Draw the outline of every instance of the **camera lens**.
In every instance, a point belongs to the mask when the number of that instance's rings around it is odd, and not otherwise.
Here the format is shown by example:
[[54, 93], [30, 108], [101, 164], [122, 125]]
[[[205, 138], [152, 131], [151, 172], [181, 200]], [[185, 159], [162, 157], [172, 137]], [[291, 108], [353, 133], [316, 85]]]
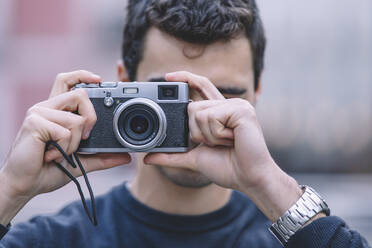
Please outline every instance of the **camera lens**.
[[119, 131], [122, 137], [127, 141], [132, 144], [137, 145], [142, 145], [148, 143], [156, 134], [159, 128], [159, 120], [155, 112], [149, 107], [145, 105], [140, 104], [136, 104], [129, 107], [123, 111], [119, 119]]
[[145, 132], [148, 128], [149, 124], [147, 119], [146, 118], [146, 117], [139, 115], [138, 115], [134, 117], [133, 118], [130, 123], [130, 127], [132, 131], [138, 134], [141, 134]]
[[166, 120], [164, 112], [158, 104], [148, 99], [142, 98], [134, 98], [126, 102], [119, 106], [114, 115], [114, 132], [119, 142], [124, 146], [136, 151], [143, 151], [148, 150], [162, 143], [165, 137], [166, 127]]

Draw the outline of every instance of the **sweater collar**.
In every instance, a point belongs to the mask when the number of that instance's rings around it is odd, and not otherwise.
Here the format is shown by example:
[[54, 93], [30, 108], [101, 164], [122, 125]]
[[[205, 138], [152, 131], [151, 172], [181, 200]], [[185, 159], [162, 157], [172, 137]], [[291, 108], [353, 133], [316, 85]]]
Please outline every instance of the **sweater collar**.
[[116, 201], [119, 203], [121, 209], [129, 213], [129, 214], [147, 225], [153, 226], [171, 231], [186, 232], [196, 232], [205, 231], [223, 226], [239, 217], [243, 210], [255, 210], [255, 205], [250, 200], [241, 193], [236, 191], [233, 191], [227, 204], [218, 210], [206, 214], [198, 215], [184, 215], [170, 214], [150, 208], [133, 197], [124, 183], [122, 185], [118, 186], [114, 193]]

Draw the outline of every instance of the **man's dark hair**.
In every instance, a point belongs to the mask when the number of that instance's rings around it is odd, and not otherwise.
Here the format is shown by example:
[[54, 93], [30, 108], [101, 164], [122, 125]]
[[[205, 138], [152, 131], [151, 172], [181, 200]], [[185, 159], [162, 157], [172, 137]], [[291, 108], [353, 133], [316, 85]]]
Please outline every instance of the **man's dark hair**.
[[150, 27], [155, 26], [164, 32], [187, 42], [198, 44], [210, 44], [216, 41], [231, 39], [241, 34], [245, 34], [250, 42], [253, 55], [254, 77], [255, 88], [257, 89], [260, 75], [264, 65], [264, 54], [266, 42], [263, 26], [255, 0], [129, 0], [127, 8], [127, 17], [124, 29], [122, 49], [123, 60], [128, 72], [129, 78], [132, 82], [136, 80], [137, 68], [142, 58], [145, 36]]

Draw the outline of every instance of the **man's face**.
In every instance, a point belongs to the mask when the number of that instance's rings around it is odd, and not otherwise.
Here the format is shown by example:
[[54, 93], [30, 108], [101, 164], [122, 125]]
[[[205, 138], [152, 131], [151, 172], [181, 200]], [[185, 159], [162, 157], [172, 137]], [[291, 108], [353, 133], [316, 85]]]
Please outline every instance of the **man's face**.
[[[144, 49], [143, 57], [138, 67], [137, 74], [137, 81], [164, 81], [165, 74], [169, 72], [180, 71], [188, 71], [195, 74], [207, 77], [221, 92], [227, 98], [237, 97], [245, 99], [254, 104], [256, 96], [254, 88], [254, 78], [252, 53], [248, 39], [244, 36], [239, 36], [231, 40], [218, 42], [208, 45], [203, 46], [190, 44], [175, 38], [163, 32], [156, 28], [151, 28], [147, 34]], [[210, 184], [209, 180], [201, 174], [189, 170], [174, 168], [166, 168], [157, 166], [158, 170], [171, 181], [178, 185], [188, 187], [202, 187]], [[200, 95], [196, 92], [191, 91], [190, 95], [193, 100], [201, 100]], [[138, 158], [142, 163], [142, 155]]]

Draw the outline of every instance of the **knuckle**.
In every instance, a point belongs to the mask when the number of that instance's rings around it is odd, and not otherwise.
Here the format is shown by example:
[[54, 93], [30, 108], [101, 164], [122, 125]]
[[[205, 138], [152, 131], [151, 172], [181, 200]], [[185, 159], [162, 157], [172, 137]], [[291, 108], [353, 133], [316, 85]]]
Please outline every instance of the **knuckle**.
[[93, 125], [97, 122], [98, 119], [96, 113], [94, 112], [90, 112], [88, 115], [83, 117], [84, 119], [84, 124]]
[[199, 76], [200, 80], [202, 84], [206, 84], [210, 83], [210, 81], [207, 77], [203, 76]]
[[246, 105], [248, 103], [249, 105], [249, 102], [248, 101], [241, 98], [232, 98], [228, 100], [231, 101], [239, 105]]
[[197, 103], [195, 102], [191, 102], [193, 103], [189, 103], [188, 107], [188, 111], [189, 115], [193, 114], [195, 111], [197, 107]]
[[73, 92], [75, 92], [75, 96], [77, 99], [88, 98], [88, 96], [87, 92], [83, 89], [78, 89]]
[[26, 116], [30, 116], [34, 114], [40, 113], [40, 107], [36, 105], [33, 106], [27, 110]]
[[194, 142], [198, 143], [202, 141], [202, 136], [197, 134], [193, 132], [191, 133], [190, 134], [190, 139]]
[[255, 112], [254, 107], [246, 100], [239, 98], [234, 98], [236, 99], [231, 99], [239, 106], [240, 106], [241, 109], [246, 112]]
[[90, 122], [94, 124], [97, 122], [98, 118], [95, 112], [94, 111], [94, 115], [93, 113], [90, 119]]
[[79, 74], [85, 74], [90, 73], [88, 71], [80, 69], [80, 70], [75, 71], [74, 73]]
[[197, 122], [201, 122], [205, 119], [205, 115], [203, 111], [199, 111], [195, 113], [195, 119]]
[[86, 118], [88, 119], [86, 121], [90, 123], [96, 123], [96, 122], [98, 119], [97, 115], [93, 107], [93, 112], [92, 110]]
[[40, 121], [40, 117], [37, 115], [33, 113], [29, 115], [25, 118], [24, 125], [24, 127], [27, 129], [32, 129], [37, 126]]
[[242, 107], [245, 111], [249, 112], [254, 113], [255, 111], [254, 107], [246, 101], [247, 102], [243, 105], [242, 103]]
[[252, 118], [256, 118], [256, 112], [254, 108], [250, 105], [246, 104], [247, 105], [242, 106], [242, 112], [247, 115], [251, 117]]
[[207, 115], [207, 119], [209, 123], [211, 123], [215, 121], [216, 119], [216, 115], [215, 117], [216, 113], [212, 111], [209, 111]]
[[66, 73], [58, 73], [56, 77], [56, 81], [60, 81], [64, 79], [66, 77]]
[[84, 125], [86, 121], [86, 118], [85, 118], [81, 116], [75, 115], [76, 120], [75, 122], [77, 127], [82, 128]]
[[196, 141], [196, 138], [194, 134], [192, 133], [194, 132], [190, 132], [190, 140], [195, 141]]
[[72, 132], [71, 131], [67, 129], [63, 129], [61, 136], [61, 139], [66, 140], [70, 140], [72, 136]]
[[184, 70], [179, 71], [180, 74], [183, 74], [189, 77], [189, 76], [193, 75], [189, 72]]

